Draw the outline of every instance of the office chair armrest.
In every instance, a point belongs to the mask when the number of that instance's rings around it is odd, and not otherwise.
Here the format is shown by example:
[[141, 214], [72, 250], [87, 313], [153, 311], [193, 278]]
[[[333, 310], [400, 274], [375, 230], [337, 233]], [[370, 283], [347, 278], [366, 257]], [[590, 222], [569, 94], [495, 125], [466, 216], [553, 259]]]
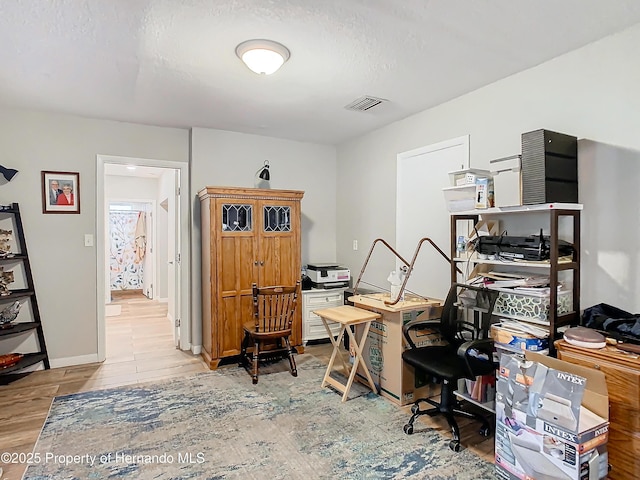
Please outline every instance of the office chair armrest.
[[494, 364], [493, 357], [493, 347], [494, 343], [493, 339], [484, 339], [480, 340], [474, 340], [466, 342], [459, 346], [457, 352], [458, 356], [464, 359], [468, 372], [473, 374], [473, 369], [469, 361], [470, 358], [473, 357], [481, 361], [486, 360], [476, 355], [471, 356], [470, 352], [474, 350], [487, 355], [487, 362]]
[[410, 330], [414, 330], [418, 328], [429, 328], [438, 330], [441, 323], [440, 319], [415, 319], [404, 324], [403, 329], [403, 335], [405, 339], [413, 350], [416, 346], [409, 334]]

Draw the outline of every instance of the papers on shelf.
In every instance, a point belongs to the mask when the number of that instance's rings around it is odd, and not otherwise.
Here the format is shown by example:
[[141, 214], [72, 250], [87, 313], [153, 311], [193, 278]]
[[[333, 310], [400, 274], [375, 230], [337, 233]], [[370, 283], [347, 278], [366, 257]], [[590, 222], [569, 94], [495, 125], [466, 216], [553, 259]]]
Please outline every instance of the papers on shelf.
[[518, 273], [508, 273], [492, 271], [478, 274], [482, 277], [489, 288], [509, 288], [524, 289], [536, 291], [540, 291], [540, 287], [547, 287], [549, 284], [549, 275], [534, 275]]
[[518, 332], [527, 333], [541, 339], [548, 338], [549, 336], [549, 329], [547, 328], [536, 326], [525, 322], [521, 322], [516, 320], [501, 319], [501, 328], [514, 332]]

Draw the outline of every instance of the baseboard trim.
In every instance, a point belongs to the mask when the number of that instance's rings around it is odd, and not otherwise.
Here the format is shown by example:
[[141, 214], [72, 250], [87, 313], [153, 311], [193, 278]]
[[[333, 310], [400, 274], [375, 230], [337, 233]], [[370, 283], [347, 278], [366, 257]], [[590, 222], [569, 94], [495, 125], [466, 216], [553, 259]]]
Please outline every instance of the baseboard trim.
[[79, 365], [93, 363], [98, 363], [98, 357], [97, 353], [93, 354], [71, 357], [66, 357], [55, 359], [50, 359], [50, 364], [51, 368], [59, 368], [63, 367]]
[[159, 297], [155, 299], [160, 303], [168, 303], [168, 297], [166, 298], [162, 298]]
[[191, 349], [193, 354], [196, 355], [200, 355], [202, 352], [202, 345], [192, 345]]

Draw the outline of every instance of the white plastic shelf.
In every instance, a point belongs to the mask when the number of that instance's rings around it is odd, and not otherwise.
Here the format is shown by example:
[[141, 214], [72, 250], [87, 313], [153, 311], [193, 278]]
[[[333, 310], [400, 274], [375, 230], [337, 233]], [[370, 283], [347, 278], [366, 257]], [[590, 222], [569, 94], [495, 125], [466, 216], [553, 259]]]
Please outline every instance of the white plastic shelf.
[[547, 204], [542, 204], [526, 205], [503, 207], [496, 207], [484, 209], [478, 209], [450, 212], [450, 215], [490, 215], [516, 213], [525, 213], [529, 212], [536, 213], [553, 210], [583, 210], [583, 204], [563, 203], [549, 203]]
[[467, 393], [463, 393], [457, 390], [453, 392], [456, 396], [469, 402], [485, 410], [489, 411], [495, 415], [495, 401], [492, 401], [483, 403], [476, 400], [470, 397]]

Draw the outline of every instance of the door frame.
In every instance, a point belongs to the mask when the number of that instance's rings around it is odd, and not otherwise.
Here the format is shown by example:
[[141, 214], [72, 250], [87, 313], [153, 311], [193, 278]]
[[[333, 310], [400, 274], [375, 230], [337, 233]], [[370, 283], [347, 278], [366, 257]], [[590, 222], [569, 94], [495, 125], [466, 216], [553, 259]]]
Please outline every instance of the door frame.
[[105, 247], [106, 204], [104, 178], [105, 164], [133, 165], [175, 169], [179, 170], [180, 184], [180, 191], [176, 193], [176, 203], [178, 207], [179, 228], [175, 231], [181, 238], [178, 254], [180, 258], [174, 260], [180, 266], [177, 275], [175, 298], [180, 304], [179, 349], [184, 350], [192, 349], [191, 338], [190, 297], [191, 280], [190, 265], [190, 247], [191, 243], [189, 223], [190, 215], [190, 207], [188, 195], [184, 194], [189, 191], [189, 164], [185, 162], [180, 162], [141, 158], [105, 155], [98, 154], [96, 158], [96, 218], [97, 278], [97, 344], [98, 362], [106, 360], [105, 311], [106, 268]]

